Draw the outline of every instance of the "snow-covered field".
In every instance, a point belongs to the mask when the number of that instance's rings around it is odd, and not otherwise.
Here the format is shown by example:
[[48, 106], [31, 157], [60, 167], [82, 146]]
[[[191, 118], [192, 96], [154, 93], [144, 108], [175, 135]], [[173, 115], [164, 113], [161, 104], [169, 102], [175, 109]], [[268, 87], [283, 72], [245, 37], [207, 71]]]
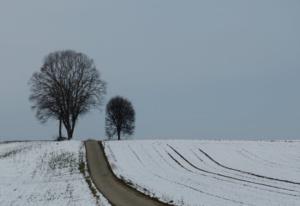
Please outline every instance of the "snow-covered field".
[[95, 205], [110, 205], [96, 189], [91, 182], [87, 170], [85, 155], [85, 151], [83, 143], [79, 141], [69, 141], [67, 142], [30, 142], [8, 143], [0, 143], [0, 205], [6, 206], [11, 205], [20, 205], [24, 206], [31, 205], [45, 206], [51, 205], [55, 206], [74, 205], [86, 206]]
[[287, 142], [283, 141], [268, 142], [260, 141], [201, 141], [191, 140], [189, 141], [171, 140], [165, 141], [113, 141], [103, 142], [108, 159], [115, 174], [132, 186], [149, 195], [154, 196], [163, 201], [178, 205], [218, 205], [222, 206], [226, 205], [230, 206], [234, 205], [265, 206], [282, 205], [287, 206], [300, 205], [300, 141]]

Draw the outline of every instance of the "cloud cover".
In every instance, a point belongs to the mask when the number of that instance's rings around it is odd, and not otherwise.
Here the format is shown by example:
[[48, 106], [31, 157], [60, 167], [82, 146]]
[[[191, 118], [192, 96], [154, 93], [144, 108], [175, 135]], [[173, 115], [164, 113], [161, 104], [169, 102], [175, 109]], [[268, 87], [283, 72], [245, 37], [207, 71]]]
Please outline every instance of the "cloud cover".
[[[38, 70], [44, 57], [50, 52], [62, 49], [74, 49], [85, 53], [95, 60], [96, 64], [108, 86], [108, 93], [106, 100], [115, 95], [123, 95], [129, 98], [134, 104], [137, 114], [135, 138], [299, 138], [300, 109], [299, 81], [300, 71], [300, 28], [299, 24], [300, 14], [300, 1], [273, 1], [269, 0], [239, 1], [193, 1], [166, 0], [140, 1], [135, 0], [121, 1], [96, 1], [62, 0], [44, 1], [35, 0], [21, 1], [11, 1], [5, 0], [0, 2], [0, 97], [0, 139], [48, 139], [57, 134], [57, 122], [50, 122], [45, 125], [39, 124], [30, 109], [28, 81], [34, 71]], [[81, 119], [75, 133], [78, 138], [104, 137], [104, 112], [93, 111]]]

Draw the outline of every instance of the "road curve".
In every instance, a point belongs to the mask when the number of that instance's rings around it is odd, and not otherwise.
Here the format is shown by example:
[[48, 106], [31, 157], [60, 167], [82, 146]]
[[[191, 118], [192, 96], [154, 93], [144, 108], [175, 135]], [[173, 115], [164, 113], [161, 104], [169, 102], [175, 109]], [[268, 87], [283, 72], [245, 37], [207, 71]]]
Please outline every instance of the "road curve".
[[103, 148], [100, 142], [90, 140], [85, 142], [87, 161], [90, 174], [93, 181], [98, 190], [104, 195], [113, 206], [166, 206], [166, 204], [161, 203], [156, 200], [152, 199], [128, 186], [115, 177], [111, 170], [106, 158]]

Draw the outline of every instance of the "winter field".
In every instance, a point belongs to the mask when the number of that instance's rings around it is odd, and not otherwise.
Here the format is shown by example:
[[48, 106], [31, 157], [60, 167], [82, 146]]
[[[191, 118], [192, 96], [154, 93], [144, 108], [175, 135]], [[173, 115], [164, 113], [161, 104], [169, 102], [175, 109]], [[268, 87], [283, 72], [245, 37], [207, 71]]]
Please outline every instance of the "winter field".
[[32, 142], [0, 143], [0, 205], [20, 205], [24, 206], [31, 205], [59, 206], [70, 205], [80, 205], [90, 206], [99, 205], [104, 206], [109, 205], [107, 202], [95, 188], [88, 175], [85, 156], [85, 149], [83, 143], [79, 141], [70, 141], [68, 142]]
[[200, 205], [213, 206], [217, 205], [224, 206], [240, 205], [259, 206], [282, 205], [287, 206], [300, 205], [300, 141], [294, 141], [287, 142], [283, 141], [268, 142], [260, 141], [185, 141], [170, 140], [166, 141], [125, 141], [119, 142], [115, 141], [103, 142], [108, 159], [115, 174], [133, 187], [147, 194], [158, 198], [163, 201], [178, 205]]

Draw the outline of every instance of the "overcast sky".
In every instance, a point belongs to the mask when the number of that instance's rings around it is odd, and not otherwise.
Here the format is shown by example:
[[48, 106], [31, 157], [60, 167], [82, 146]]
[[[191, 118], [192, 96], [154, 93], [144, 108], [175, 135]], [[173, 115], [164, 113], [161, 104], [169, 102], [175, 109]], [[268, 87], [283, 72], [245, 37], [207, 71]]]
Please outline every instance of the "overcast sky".
[[[73, 49], [84, 53], [94, 59], [103, 79], [108, 83], [108, 92], [105, 102], [115, 95], [122, 95], [130, 99], [135, 107], [137, 113], [135, 138], [241, 138], [293, 138], [300, 138], [300, 0], [235, 0], [220, 1], [209, 0], [205, 1], [195, 0], [122, 0], [118, 1], [104, 0], [53, 0], [49, 1], [37, 0], [1, 0], [0, 7], [0, 139], [50, 139], [58, 133], [58, 123], [53, 120], [42, 126], [36, 119], [28, 101], [29, 91], [28, 82], [33, 72], [39, 70], [43, 59], [49, 52], [64, 49]], [[94, 111], [80, 119], [75, 132], [76, 138], [104, 138], [104, 106], [102, 111]]]

